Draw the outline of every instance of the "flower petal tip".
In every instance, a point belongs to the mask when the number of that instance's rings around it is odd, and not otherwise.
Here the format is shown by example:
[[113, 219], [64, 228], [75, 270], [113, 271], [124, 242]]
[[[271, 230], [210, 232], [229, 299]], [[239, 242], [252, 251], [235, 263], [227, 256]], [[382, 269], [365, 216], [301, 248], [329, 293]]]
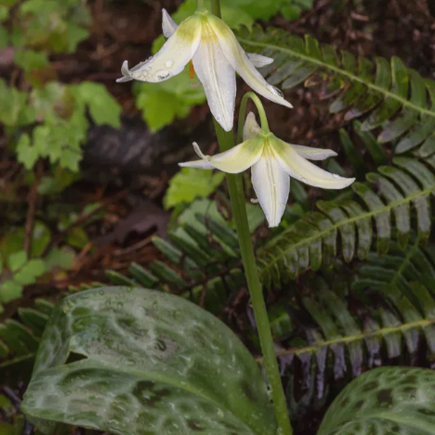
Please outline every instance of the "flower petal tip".
[[271, 228], [275, 228], [279, 226], [280, 222], [268, 222], [268, 227]]

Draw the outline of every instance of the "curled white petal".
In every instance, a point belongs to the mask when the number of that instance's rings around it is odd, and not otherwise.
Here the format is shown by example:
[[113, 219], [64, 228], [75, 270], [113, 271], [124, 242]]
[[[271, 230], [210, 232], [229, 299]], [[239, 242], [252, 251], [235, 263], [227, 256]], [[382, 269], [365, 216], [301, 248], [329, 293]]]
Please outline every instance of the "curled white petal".
[[197, 143], [193, 143], [194, 150], [204, 163], [199, 163], [200, 161], [181, 163], [180, 166], [187, 167], [200, 167], [206, 169], [210, 169], [209, 165], [226, 173], [239, 173], [244, 171], [256, 163], [261, 156], [263, 148], [263, 141], [257, 138], [253, 138], [225, 152], [216, 155], [212, 157], [204, 155], [200, 149]]
[[293, 106], [283, 98], [282, 94], [279, 90], [268, 83], [256, 69], [238, 42], [235, 36], [229, 27], [220, 19], [210, 14], [208, 19], [214, 30], [219, 40], [220, 45], [225, 56], [232, 66], [250, 87], [258, 93], [271, 101], [285, 106], [290, 108]]
[[254, 53], [247, 53], [247, 55], [252, 64], [257, 68], [261, 68], [265, 66], [269, 65], [274, 62], [274, 59], [260, 54]]
[[216, 168], [205, 160], [197, 160], [195, 161], [179, 163], [179, 166], [184, 167], [197, 168], [209, 170], [214, 169]]
[[[201, 38], [201, 28], [200, 19], [196, 14], [187, 19], [180, 25], [176, 31], [166, 42], [159, 52], [152, 58], [144, 62], [129, 70], [128, 64], [124, 63], [122, 71], [124, 75], [140, 81], [155, 82], [160, 82], [168, 79], [181, 72], [197, 51]], [[125, 81], [123, 77], [117, 81]]]
[[250, 112], [247, 117], [244, 126], [243, 140], [245, 141], [250, 139], [258, 134], [261, 128], [260, 127], [256, 120], [255, 114], [252, 112]]
[[284, 171], [292, 177], [304, 183], [309, 185], [326, 189], [342, 189], [347, 187], [356, 180], [353, 178], [344, 178], [326, 171], [318, 167], [311, 163], [303, 157], [290, 145], [276, 138], [273, 142], [273, 150], [278, 161]]
[[209, 23], [205, 21], [202, 28], [202, 39], [198, 49], [193, 58], [193, 62], [196, 74], [204, 87], [210, 109], [217, 122], [220, 124], [225, 131], [229, 131], [233, 128], [235, 104], [236, 92], [236, 75], [233, 68], [226, 59], [221, 49], [215, 34]]
[[178, 27], [178, 26], [175, 22], [171, 17], [164, 7], [162, 10], [162, 23], [163, 33], [166, 38], [168, 38], [174, 34]]
[[290, 177], [281, 167], [269, 145], [265, 147], [260, 159], [252, 166], [252, 178], [253, 186], [260, 204], [265, 214], [269, 227], [275, 227], [279, 225], [285, 210], [289, 195], [290, 189]]
[[299, 145], [291, 145], [292, 147], [298, 154], [306, 159], [316, 161], [324, 160], [330, 157], [338, 156], [335, 151], [328, 149], [323, 149], [305, 146]]

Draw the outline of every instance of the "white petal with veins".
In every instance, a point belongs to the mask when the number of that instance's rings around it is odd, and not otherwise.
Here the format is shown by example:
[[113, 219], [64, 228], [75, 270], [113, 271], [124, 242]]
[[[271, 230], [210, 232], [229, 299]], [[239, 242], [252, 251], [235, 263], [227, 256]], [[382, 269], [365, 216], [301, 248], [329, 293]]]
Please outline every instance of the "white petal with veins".
[[273, 145], [273, 149], [278, 162], [285, 172], [292, 177], [304, 183], [309, 185], [326, 189], [343, 189], [351, 184], [356, 180], [353, 178], [344, 178], [326, 171], [318, 167], [311, 163], [303, 157], [290, 145], [276, 138], [275, 139]]
[[290, 145], [298, 154], [306, 159], [316, 161], [324, 160], [330, 157], [338, 156], [335, 151], [328, 149], [323, 149], [305, 146], [299, 145]]
[[274, 227], [278, 226], [284, 213], [290, 192], [290, 177], [281, 167], [276, 159], [274, 153], [267, 144], [259, 161], [252, 166], [252, 178], [253, 186], [261, 206], [265, 214], [270, 227]]
[[234, 70], [223, 54], [215, 34], [208, 22], [204, 20], [201, 42], [197, 51], [193, 58], [193, 62], [196, 74], [203, 85], [211, 112], [219, 124], [223, 127], [225, 131], [230, 131], [233, 127], [236, 93], [236, 75]]
[[260, 54], [254, 53], [247, 53], [247, 55], [252, 64], [257, 68], [260, 68], [269, 65], [274, 62], [274, 59], [269, 57], [264, 56]]
[[233, 174], [243, 172], [257, 162], [261, 156], [263, 149], [263, 141], [258, 138], [253, 138], [225, 152], [216, 155], [212, 157], [204, 155], [200, 149], [197, 143], [193, 144], [195, 152], [201, 157], [202, 161], [182, 163], [178, 164], [183, 167], [201, 167], [209, 170], [209, 165], [224, 172]]
[[164, 7], [162, 10], [162, 23], [163, 33], [166, 38], [168, 38], [174, 34], [178, 27], [178, 26], [175, 22], [171, 17]]
[[[196, 14], [187, 19], [180, 25], [176, 31], [166, 42], [159, 52], [152, 58], [147, 61], [140, 64], [128, 71], [128, 64], [124, 63], [122, 73], [136, 80], [151, 82], [160, 82], [168, 79], [181, 72], [197, 51], [201, 38], [201, 20]], [[117, 81], [124, 81], [123, 77]]]
[[258, 93], [271, 101], [285, 106], [290, 108], [293, 106], [283, 98], [281, 92], [276, 88], [268, 83], [256, 69], [239, 43], [231, 30], [223, 21], [212, 15], [209, 15], [208, 19], [219, 40], [220, 45], [225, 56], [232, 66], [250, 87]]
[[259, 133], [260, 129], [260, 127], [256, 120], [255, 114], [251, 111], [246, 118], [246, 120], [244, 125], [243, 140], [245, 141], [252, 138], [253, 137]]

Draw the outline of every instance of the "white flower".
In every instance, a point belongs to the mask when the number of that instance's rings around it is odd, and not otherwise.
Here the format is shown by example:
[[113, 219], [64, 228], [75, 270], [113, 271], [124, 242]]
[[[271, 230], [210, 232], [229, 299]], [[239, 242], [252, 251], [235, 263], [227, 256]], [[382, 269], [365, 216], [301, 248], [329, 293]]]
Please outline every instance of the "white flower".
[[207, 11], [197, 11], [178, 26], [163, 8], [163, 32], [168, 39], [160, 51], [153, 57], [129, 70], [126, 60], [121, 69], [123, 76], [118, 82], [126, 82], [134, 79], [149, 82], [160, 82], [168, 79], [180, 73], [192, 59], [195, 71], [204, 87], [210, 109], [215, 118], [226, 131], [230, 131], [233, 125], [236, 91], [236, 71], [249, 86], [259, 94], [272, 101], [291, 108], [291, 104], [285, 100], [279, 90], [267, 83], [263, 77], [256, 68], [272, 63], [273, 59], [257, 54], [246, 54], [238, 42], [232, 31], [223, 21]]
[[309, 185], [326, 189], [343, 189], [354, 182], [355, 178], [344, 178], [326, 171], [312, 164], [307, 160], [323, 160], [329, 157], [337, 155], [334, 151], [303, 146], [287, 144], [272, 134], [263, 132], [257, 123], [254, 115], [251, 111], [247, 118], [244, 131], [244, 142], [228, 151], [211, 157], [203, 154], [195, 142], [193, 147], [201, 160], [179, 164], [180, 166], [207, 169], [217, 169], [229, 173], [239, 173], [251, 167], [253, 186], [270, 227], [278, 226], [284, 213], [290, 191], [290, 176]]

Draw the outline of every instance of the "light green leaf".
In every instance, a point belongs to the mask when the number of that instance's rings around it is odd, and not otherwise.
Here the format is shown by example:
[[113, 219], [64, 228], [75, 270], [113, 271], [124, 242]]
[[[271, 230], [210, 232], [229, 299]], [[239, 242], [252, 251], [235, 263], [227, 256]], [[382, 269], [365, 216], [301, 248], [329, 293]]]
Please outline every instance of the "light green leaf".
[[63, 248], [55, 248], [50, 251], [47, 256], [46, 259], [47, 268], [52, 269], [56, 267], [67, 270], [71, 268], [74, 262], [75, 254], [73, 250], [66, 247]]
[[96, 124], [101, 125], [106, 124], [118, 128], [121, 126], [120, 117], [122, 110], [121, 106], [102, 84], [90, 82], [84, 82], [79, 85], [72, 87], [72, 91], [79, 102], [85, 103], [89, 108], [90, 114]]
[[203, 104], [206, 100], [205, 95], [202, 85], [190, 79], [187, 68], [183, 72], [167, 81], [159, 83], [136, 83], [136, 104], [138, 108], [142, 110], [143, 116], [149, 127], [154, 132], [172, 123], [175, 118], [183, 119], [188, 116], [193, 105]]
[[182, 203], [190, 203], [197, 198], [207, 197], [216, 190], [216, 189], [222, 182], [225, 177], [225, 173], [191, 168], [183, 168], [169, 181], [169, 187], [164, 198], [164, 205], [166, 209], [168, 209]]
[[4, 2], [4, 0], [0, 6], [0, 23], [6, 21], [9, 17], [9, 10], [8, 6], [3, 4]]
[[22, 134], [18, 142], [16, 149], [18, 162], [22, 163], [27, 170], [31, 170], [34, 166], [40, 155], [40, 153], [37, 148], [31, 145], [31, 140], [28, 134]]
[[8, 126], [14, 126], [17, 122], [21, 111], [24, 106], [27, 95], [18, 91], [15, 87], [9, 87], [4, 80], [0, 79], [0, 122]]
[[21, 250], [21, 251], [14, 253], [9, 256], [8, 261], [9, 269], [13, 272], [17, 271], [19, 269], [24, 266], [24, 265], [27, 261], [27, 255], [25, 251]]
[[435, 435], [435, 372], [427, 369], [396, 367], [385, 367], [367, 372], [348, 385], [335, 400], [329, 409], [317, 435], [369, 435], [373, 434], [384, 435], [396, 434], [405, 435]]
[[[7, 303], [22, 296], [23, 286], [15, 281], [10, 280], [0, 283], [0, 302]], [[3, 310], [0, 305], [0, 312], [4, 311]]]
[[[44, 333], [36, 360], [33, 376], [22, 405], [22, 410], [35, 421], [39, 429], [49, 433], [55, 429], [50, 422], [60, 422], [128, 435], [171, 435], [203, 433], [209, 435], [276, 435], [277, 429], [271, 404], [259, 369], [252, 356], [230, 329], [209, 313], [182, 298], [151, 290], [118, 287], [92, 290], [78, 293], [63, 300], [56, 309]], [[81, 355], [84, 359], [66, 364], [70, 354]]]
[[9, 38], [7, 30], [2, 26], [0, 26], [0, 49], [7, 47], [9, 40]]
[[31, 50], [18, 50], [15, 54], [14, 59], [16, 64], [22, 68], [27, 72], [41, 69], [49, 65], [49, 61], [45, 53]]
[[47, 271], [46, 265], [44, 261], [39, 259], [33, 259], [28, 262], [22, 266], [21, 270], [18, 273], [14, 275], [14, 280], [20, 284], [25, 285], [33, 284], [36, 280], [36, 279]]

